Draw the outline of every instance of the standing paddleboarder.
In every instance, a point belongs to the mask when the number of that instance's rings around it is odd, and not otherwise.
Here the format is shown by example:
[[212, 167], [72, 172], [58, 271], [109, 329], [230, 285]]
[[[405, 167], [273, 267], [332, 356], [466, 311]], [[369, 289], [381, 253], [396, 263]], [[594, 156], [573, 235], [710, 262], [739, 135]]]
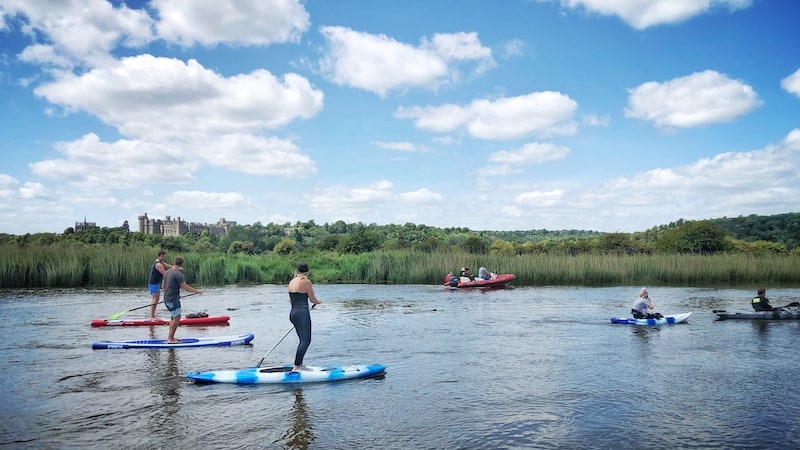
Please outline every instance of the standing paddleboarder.
[[182, 271], [184, 260], [183, 256], [175, 256], [173, 265], [164, 275], [164, 291], [165, 305], [170, 312], [171, 317], [169, 327], [167, 342], [171, 344], [180, 343], [180, 340], [175, 338], [175, 333], [180, 323], [181, 315], [181, 311], [180, 294], [181, 288], [190, 292], [197, 294], [202, 295], [203, 291], [192, 287], [186, 281]]
[[309, 272], [308, 264], [302, 261], [297, 264], [294, 277], [289, 283], [288, 288], [291, 305], [290, 320], [294, 327], [299, 338], [299, 343], [296, 352], [294, 363], [293, 371], [308, 370], [303, 364], [304, 356], [310, 344], [312, 331], [310, 312], [308, 302], [310, 301], [315, 304], [320, 304], [321, 300], [316, 297], [311, 280], [308, 278]]

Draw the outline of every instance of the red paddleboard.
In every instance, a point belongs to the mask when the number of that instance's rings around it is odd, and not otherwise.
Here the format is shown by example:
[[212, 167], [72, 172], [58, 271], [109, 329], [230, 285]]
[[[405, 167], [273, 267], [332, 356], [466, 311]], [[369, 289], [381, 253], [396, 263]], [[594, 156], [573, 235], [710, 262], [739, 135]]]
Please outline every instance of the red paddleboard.
[[[166, 325], [170, 322], [167, 320], [158, 320], [136, 319], [119, 319], [115, 320], [101, 319], [91, 320], [91, 327], [118, 326], [147, 326]], [[180, 325], [196, 326], [201, 325], [228, 325], [230, 317], [226, 315], [220, 316], [213, 316], [194, 318], [181, 318]]]

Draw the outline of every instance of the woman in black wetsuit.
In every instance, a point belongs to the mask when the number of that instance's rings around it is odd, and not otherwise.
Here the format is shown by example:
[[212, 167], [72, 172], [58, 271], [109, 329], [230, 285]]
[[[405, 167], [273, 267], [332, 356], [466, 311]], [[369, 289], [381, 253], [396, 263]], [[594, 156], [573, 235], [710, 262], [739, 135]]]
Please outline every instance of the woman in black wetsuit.
[[315, 304], [319, 304], [322, 302], [316, 296], [314, 292], [312, 283], [308, 277], [309, 268], [307, 263], [302, 261], [297, 264], [294, 277], [289, 283], [288, 288], [291, 304], [290, 321], [294, 326], [299, 339], [299, 343], [296, 352], [294, 363], [293, 371], [304, 370], [308, 370], [303, 364], [304, 356], [311, 342], [311, 320], [308, 302], [310, 301]]

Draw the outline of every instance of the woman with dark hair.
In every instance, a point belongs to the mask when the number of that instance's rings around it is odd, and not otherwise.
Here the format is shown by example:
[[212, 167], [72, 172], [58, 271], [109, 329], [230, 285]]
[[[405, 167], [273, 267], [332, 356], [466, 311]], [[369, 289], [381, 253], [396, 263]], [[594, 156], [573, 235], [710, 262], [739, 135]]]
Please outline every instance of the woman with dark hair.
[[296, 352], [294, 363], [293, 371], [308, 370], [303, 364], [303, 359], [311, 341], [311, 322], [310, 311], [308, 303], [310, 301], [314, 304], [320, 304], [321, 300], [316, 297], [311, 280], [308, 277], [309, 272], [308, 263], [301, 261], [297, 265], [293, 279], [289, 283], [288, 288], [291, 305], [290, 320], [294, 327], [299, 339], [299, 343]]

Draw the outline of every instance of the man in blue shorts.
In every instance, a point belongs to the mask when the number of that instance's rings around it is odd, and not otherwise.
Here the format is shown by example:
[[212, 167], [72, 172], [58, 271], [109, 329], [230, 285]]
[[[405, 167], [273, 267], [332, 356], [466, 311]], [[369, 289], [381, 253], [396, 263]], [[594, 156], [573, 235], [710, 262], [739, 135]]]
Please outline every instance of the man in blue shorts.
[[167, 252], [161, 249], [158, 253], [157, 258], [151, 266], [148, 283], [151, 299], [150, 316], [149, 320], [154, 321], [160, 320], [155, 314], [157, 304], [160, 302], [160, 292], [164, 273], [173, 266], [164, 261]]
[[181, 256], [176, 256], [173, 264], [170, 269], [165, 272], [163, 281], [164, 287], [164, 299], [165, 305], [170, 312], [171, 317], [169, 327], [167, 342], [171, 344], [180, 343], [180, 340], [175, 338], [175, 333], [180, 323], [181, 315], [181, 311], [180, 294], [181, 288], [190, 292], [197, 294], [202, 295], [203, 291], [191, 287], [185, 280], [183, 269], [184, 258]]

